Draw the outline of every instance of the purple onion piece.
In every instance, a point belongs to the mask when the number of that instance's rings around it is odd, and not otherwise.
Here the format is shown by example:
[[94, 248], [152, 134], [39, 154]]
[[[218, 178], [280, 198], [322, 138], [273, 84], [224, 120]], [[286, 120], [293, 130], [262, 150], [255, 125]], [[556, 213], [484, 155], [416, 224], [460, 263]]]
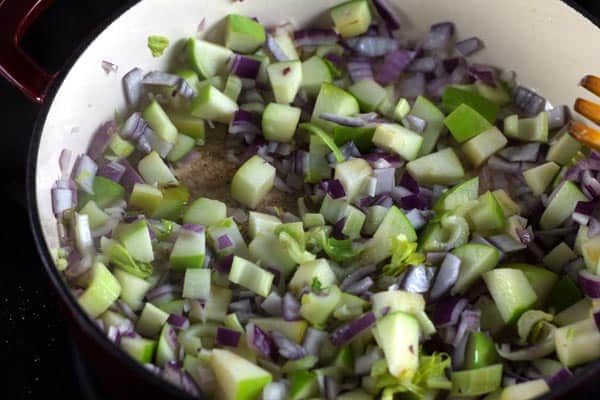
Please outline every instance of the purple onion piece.
[[152, 289], [145, 296], [148, 301], [153, 301], [159, 298], [164, 297], [168, 295], [173, 297], [181, 295], [182, 289], [181, 285], [165, 284]]
[[260, 306], [265, 312], [271, 316], [278, 317], [282, 315], [283, 303], [283, 299], [277, 292], [273, 291], [260, 303]]
[[546, 103], [546, 99], [540, 96], [534, 92], [528, 89], [521, 86], [518, 86], [515, 90], [513, 98], [516, 106], [527, 116], [533, 116], [538, 114], [543, 111]]
[[346, 195], [344, 188], [340, 181], [336, 179], [330, 179], [326, 180], [322, 180], [318, 186], [333, 198], [333, 199], [337, 199], [345, 197]]
[[344, 279], [340, 285], [340, 290], [346, 291], [348, 287], [352, 285], [368, 275], [376, 271], [376, 265], [368, 265], [363, 267], [359, 268], [351, 273]]
[[279, 46], [272, 35], [267, 33], [267, 37], [266, 46], [269, 51], [277, 61], [287, 61], [288, 59], [287, 55], [285, 53]]
[[232, 73], [241, 78], [251, 79], [253, 80], [257, 78], [261, 66], [261, 62], [259, 60], [241, 55], [235, 55], [231, 62], [230, 68]]
[[563, 384], [573, 378], [573, 374], [568, 368], [564, 367], [557, 372], [551, 376], [546, 379], [547, 384], [551, 387], [555, 387]]
[[118, 162], [125, 167], [124, 173], [121, 179], [121, 183], [122, 185], [128, 193], [131, 193], [135, 184], [140, 183], [144, 183], [144, 181], [137, 171], [133, 168], [127, 159], [123, 159]]
[[585, 270], [579, 270], [578, 281], [579, 285], [585, 294], [592, 299], [600, 299], [600, 276], [595, 275]]
[[435, 272], [435, 268], [422, 265], [414, 266], [408, 268], [404, 275], [400, 288], [407, 291], [415, 293], [427, 293], [431, 287], [433, 278]]
[[[397, 50], [386, 55], [384, 59], [383, 64], [377, 76], [377, 80], [380, 84], [385, 85], [397, 80], [403, 72], [415, 58], [417, 54], [417, 52], [413, 50]], [[423, 76], [423, 88], [425, 84]], [[419, 94], [423, 92], [422, 89]]]
[[513, 162], [536, 162], [540, 151], [540, 143], [530, 143], [524, 145], [518, 146], [514, 146], [505, 148], [498, 153], [501, 157], [508, 161]]
[[437, 61], [432, 57], [425, 57], [416, 59], [408, 66], [407, 71], [412, 72], [418, 72], [429, 73], [435, 70], [437, 65]]
[[562, 106], [558, 106], [548, 111], [548, 126], [550, 130], [559, 129], [565, 126], [570, 119], [570, 115], [569, 108], [563, 104]]
[[423, 133], [425, 130], [427, 126], [427, 121], [419, 117], [410, 114], [405, 117], [406, 125], [406, 127], [411, 130], [418, 133]]
[[600, 310], [598, 310], [594, 312], [593, 315], [594, 320], [599, 331], [600, 331]]
[[113, 136], [116, 132], [117, 127], [115, 121], [109, 121], [100, 126], [94, 135], [88, 147], [87, 154], [92, 160], [96, 160], [100, 158], [104, 153], [108, 147]]
[[429, 32], [423, 41], [421, 47], [426, 50], [442, 50], [448, 48], [451, 42], [452, 37], [454, 33], [454, 24], [450, 22], [443, 22], [432, 25]]
[[470, 55], [482, 49], [483, 49], [484, 45], [482, 41], [477, 37], [471, 37], [458, 42], [457, 42], [455, 47], [460, 54], [465, 57]]
[[176, 314], [170, 314], [168, 319], [167, 322], [177, 329], [186, 329], [188, 328], [190, 324], [188, 318], [184, 316]]
[[133, 108], [137, 107], [141, 99], [143, 92], [142, 79], [143, 81], [143, 71], [139, 68], [134, 68], [126, 74], [123, 78], [123, 84], [125, 95], [126, 100], [129, 106]]
[[308, 355], [306, 349], [287, 338], [284, 334], [276, 330], [270, 333], [271, 337], [277, 348], [279, 354], [283, 357], [287, 359], [294, 360], [302, 358]]
[[376, 180], [375, 191], [375, 195], [378, 195], [391, 192], [395, 186], [395, 168], [383, 168], [379, 169], [373, 169], [373, 176]]
[[241, 332], [240, 332], [223, 327], [218, 327], [216, 337], [216, 343], [221, 346], [233, 347], [237, 347], [239, 343], [241, 336]]
[[321, 119], [332, 122], [339, 125], [351, 127], [361, 127], [366, 125], [366, 123], [363, 119], [355, 117], [341, 116], [329, 113], [324, 113], [319, 116], [320, 120]]
[[359, 296], [363, 294], [369, 290], [374, 284], [373, 278], [367, 276], [362, 279], [347, 286], [345, 292], [355, 295]]
[[370, 328], [375, 323], [376, 319], [375, 315], [371, 311], [357, 319], [340, 327], [332, 333], [330, 340], [334, 346], [338, 347], [350, 342], [366, 330]]
[[395, 30], [399, 29], [401, 25], [401, 21], [399, 16], [394, 10], [392, 6], [388, 0], [373, 0], [373, 4], [375, 7], [378, 13], [385, 22], [387, 26], [390, 30]]
[[496, 81], [496, 77], [497, 71], [492, 67], [487, 65], [479, 64], [474, 64], [468, 67], [468, 74], [474, 79], [480, 81], [489, 86], [493, 87], [497, 87]]
[[121, 164], [115, 161], [110, 161], [99, 168], [97, 175], [111, 180], [115, 182], [119, 183], [125, 172], [126, 168]]
[[398, 94], [403, 97], [410, 99], [414, 99], [420, 95], [424, 95], [427, 89], [427, 84], [425, 74], [421, 73], [412, 73], [414, 74], [408, 75], [401, 80], [398, 86]]
[[361, 37], [355, 37], [346, 40], [346, 43], [357, 55], [369, 57], [377, 57], [384, 56], [399, 49], [399, 42], [392, 38], [386, 37], [363, 36]]
[[217, 239], [217, 246], [219, 250], [223, 250], [227, 248], [231, 247], [235, 244], [233, 242], [227, 234], [226, 234], [219, 236]]
[[312, 29], [307, 29], [295, 31], [293, 34], [294, 41], [297, 46], [311, 46], [328, 45], [335, 44], [339, 41], [339, 37], [337, 33], [332, 29], [322, 29], [310, 28]]
[[274, 353], [273, 341], [272, 341], [271, 337], [255, 324], [249, 323], [246, 328], [247, 332], [247, 336], [250, 346], [255, 349], [261, 354], [266, 357], [271, 358]]
[[440, 267], [431, 290], [429, 298], [434, 301], [440, 298], [444, 295], [451, 289], [458, 279], [461, 263], [461, 259], [449, 253], [445, 257]]
[[282, 309], [283, 319], [287, 321], [295, 321], [300, 319], [300, 304], [296, 298], [289, 292], [284, 295], [283, 300]]
[[468, 304], [467, 300], [454, 297], [447, 297], [436, 304], [432, 319], [436, 327], [442, 328], [454, 325], [458, 323], [460, 316]]

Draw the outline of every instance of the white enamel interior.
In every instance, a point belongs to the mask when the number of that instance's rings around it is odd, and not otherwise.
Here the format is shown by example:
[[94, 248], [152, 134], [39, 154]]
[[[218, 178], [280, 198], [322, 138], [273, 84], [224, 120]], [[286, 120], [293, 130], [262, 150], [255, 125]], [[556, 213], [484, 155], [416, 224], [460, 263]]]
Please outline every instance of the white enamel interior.
[[[51, 207], [50, 188], [59, 175], [58, 158], [62, 148], [84, 153], [91, 136], [97, 127], [125, 106], [120, 82], [124, 73], [137, 65], [146, 71], [164, 68], [170, 58], [180, 50], [179, 39], [196, 35], [198, 23], [205, 17], [208, 30], [212, 28], [229, 13], [239, 13], [256, 17], [268, 27], [290, 20], [299, 27], [310, 23], [319, 17], [323, 20], [327, 18], [326, 9], [342, 0], [246, 0], [239, 2], [228, 0], [143, 0], [125, 13], [95, 39], [75, 64], [57, 93], [45, 122], [37, 159], [36, 189], [38, 209], [47, 245], [54, 248], [57, 242], [56, 226]], [[477, 35], [485, 42], [487, 49], [477, 54], [476, 60], [517, 71], [519, 80], [544, 95], [554, 104], [572, 104], [576, 96], [587, 95], [577, 86], [581, 76], [590, 73], [600, 74], [600, 30], [584, 17], [559, 0], [392, 0], [411, 30], [423, 32], [434, 22], [449, 20], [456, 22], [459, 39]], [[167, 36], [173, 44], [163, 58], [152, 58], [146, 44], [147, 36], [155, 34]], [[103, 59], [119, 65], [118, 73], [105, 74], [100, 66]]]

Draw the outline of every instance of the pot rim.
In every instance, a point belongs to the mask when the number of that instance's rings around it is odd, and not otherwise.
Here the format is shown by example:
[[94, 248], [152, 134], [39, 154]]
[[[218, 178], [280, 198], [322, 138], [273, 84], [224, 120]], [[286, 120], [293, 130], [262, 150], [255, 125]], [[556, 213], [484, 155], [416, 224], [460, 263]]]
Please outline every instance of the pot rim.
[[[68, 59], [48, 90], [47, 95], [36, 118], [28, 151], [26, 169], [26, 203], [30, 226], [42, 264], [53, 286], [75, 320], [78, 328], [85, 334], [92, 338], [101, 351], [106, 351], [138, 376], [158, 387], [169, 397], [190, 400], [197, 399], [178, 387], [159, 377], [129, 356], [119, 347], [112, 343], [100, 328], [85, 312], [79, 305], [60, 273], [56, 268], [44, 237], [37, 207], [36, 183], [37, 165], [37, 156], [45, 122], [51, 106], [62, 84], [69, 74], [74, 64], [87, 49], [93, 40], [124, 13], [142, 0], [128, 0], [97, 27], [87, 34], [78, 47]], [[550, 392], [540, 398], [542, 400], [552, 400], [561, 398], [595, 377], [600, 377], [600, 359], [583, 368], [583, 372], [577, 373], [568, 383], [552, 388]], [[581, 14], [600, 29], [600, 18], [591, 14], [573, 0], [560, 0]]]

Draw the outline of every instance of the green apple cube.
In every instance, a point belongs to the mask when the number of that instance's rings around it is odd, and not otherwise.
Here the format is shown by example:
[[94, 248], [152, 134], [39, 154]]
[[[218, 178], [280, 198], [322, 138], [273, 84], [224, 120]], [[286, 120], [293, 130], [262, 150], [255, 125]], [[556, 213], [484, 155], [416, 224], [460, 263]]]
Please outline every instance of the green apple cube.
[[270, 293], [274, 277], [274, 274], [261, 268], [257, 265], [240, 257], [235, 256], [233, 260], [229, 276], [229, 280], [234, 283], [244, 287], [263, 297], [267, 297]]
[[282, 277], [287, 278], [294, 270], [297, 264], [291, 257], [286, 247], [280, 242], [278, 237], [273, 234], [263, 233], [256, 235], [248, 247], [248, 251], [252, 258], [263, 265], [268, 265], [280, 271]]
[[239, 53], [249, 54], [257, 50], [266, 40], [266, 34], [263, 26], [251, 18], [245, 16], [234, 14], [229, 14], [227, 18], [227, 22], [225, 34], [225, 45], [230, 49]]
[[[595, 272], [596, 268], [600, 265], [600, 236], [596, 236], [584, 242], [581, 246], [581, 253], [583, 256], [585, 264], [589, 271]], [[563, 264], [560, 265], [561, 269], [564, 264]]]
[[268, 140], [286, 143], [292, 141], [301, 115], [302, 110], [299, 108], [290, 106], [286, 104], [273, 103], [269, 103], [266, 107], [262, 115], [262, 124], [263, 136]]
[[293, 102], [300, 88], [302, 81], [302, 63], [298, 60], [271, 63], [267, 68], [267, 71], [276, 102], [283, 104], [288, 104]]
[[498, 202], [492, 193], [489, 191], [482, 195], [481, 195], [477, 202], [468, 212], [468, 218], [473, 231], [486, 235], [498, 234], [504, 231], [507, 221], [503, 211]]
[[242, 357], [228, 350], [218, 349], [213, 349], [211, 353], [210, 364], [220, 388], [224, 395], [224, 400], [255, 400], [259, 398], [264, 387], [272, 381], [272, 375], [268, 372]]
[[398, 154], [408, 161], [414, 160], [417, 156], [423, 142], [423, 137], [420, 135], [408, 129], [396, 124], [379, 124], [376, 129], [372, 140], [375, 145], [380, 148]]
[[[500, 388], [502, 383], [502, 378], [503, 364], [495, 364], [489, 366], [476, 369], [457, 371], [453, 371], [451, 375], [452, 384], [451, 393], [452, 398], [471, 398], [480, 396], [489, 393], [494, 392]], [[486, 399], [497, 399], [497, 397], [486, 397]]]
[[548, 151], [546, 158], [548, 161], [552, 161], [562, 166], [568, 163], [581, 149], [581, 143], [572, 137], [566, 132], [562, 132], [557, 135], [558, 137], [553, 138], [552, 143]]
[[351, 201], [361, 193], [369, 178], [372, 175], [373, 171], [369, 163], [364, 160], [359, 158], [355, 158], [341, 163], [338, 163], [335, 168], [335, 179], [339, 180], [344, 188], [346, 195], [346, 200]]
[[491, 127], [491, 128], [483, 132], [464, 143], [461, 148], [473, 166], [478, 167], [486, 161], [487, 159], [500, 150], [505, 147], [508, 141], [499, 129], [495, 127]]
[[539, 196], [543, 193], [553, 180], [560, 170], [560, 166], [551, 161], [529, 169], [523, 172], [523, 175], [527, 184], [531, 189], [535, 196]]
[[99, 207], [95, 201], [91, 200], [86, 203], [86, 204], [80, 211], [80, 215], [87, 215], [90, 229], [95, 229], [105, 225], [111, 217]]
[[289, 339], [296, 343], [301, 344], [308, 326], [307, 322], [303, 320], [293, 321], [287, 321], [281, 318], [268, 317], [266, 318], [252, 318], [247, 322], [254, 324], [267, 333], [276, 330], [284, 334]]
[[175, 269], [202, 268], [204, 261], [206, 251], [205, 246], [205, 232], [203, 227], [195, 225], [194, 226], [184, 225], [181, 229], [171, 252], [169, 260], [172, 267]]
[[392, 244], [391, 238], [396, 237], [399, 235], [404, 235], [408, 241], [417, 241], [417, 235], [412, 225], [403, 212], [397, 206], [392, 206], [389, 210], [373, 236], [367, 244], [360, 256], [361, 263], [366, 264], [376, 264], [391, 256]]
[[451, 295], [461, 294], [471, 287], [483, 274], [491, 270], [497, 266], [500, 256], [499, 252], [495, 247], [476, 243], [468, 243], [453, 250], [451, 253], [461, 260], [459, 275], [457, 280], [451, 291]]
[[422, 96], [418, 96], [409, 114], [425, 120], [427, 123], [426, 128], [422, 134], [423, 142], [418, 156], [423, 156], [429, 154], [434, 148], [444, 128], [444, 123], [445, 115], [438, 107], [429, 100]]
[[372, 79], [364, 79], [355, 83], [347, 89], [353, 96], [355, 96], [358, 101], [361, 111], [366, 112], [371, 112], [377, 109], [387, 96], [387, 91]]
[[138, 171], [146, 183], [152, 185], [173, 185], [178, 184], [177, 178], [155, 150], [151, 152], [139, 161], [138, 166]]
[[227, 209], [226, 204], [220, 201], [202, 197], [200, 197], [191, 203], [183, 215], [183, 222], [186, 224], [194, 224], [206, 226], [211, 226], [224, 219], [227, 217]]
[[208, 79], [225, 71], [230, 60], [233, 56], [233, 52], [227, 48], [213, 43], [198, 39], [190, 38], [186, 44], [187, 55], [190, 63], [194, 70], [203, 78]]
[[162, 218], [170, 220], [178, 220], [185, 204], [187, 204], [190, 195], [188, 190], [185, 186], [181, 185], [179, 186], [162, 188], [162, 200], [152, 214], [152, 218]]
[[275, 168], [259, 156], [255, 155], [245, 162], [237, 171], [232, 179], [231, 188], [231, 193], [233, 198], [248, 207], [254, 209], [262, 200], [273, 187], [276, 173]]
[[567, 367], [571, 367], [593, 361], [600, 357], [600, 332], [598, 329], [593, 317], [591, 317], [562, 327], [556, 330], [555, 335], [556, 350], [557, 356], [561, 363]]
[[171, 361], [176, 361], [178, 355], [176, 352], [177, 348], [172, 346], [171, 347], [172, 337], [177, 337], [177, 334], [172, 326], [168, 324], [165, 324], [162, 329], [158, 340], [155, 359], [156, 361], [156, 365], [163, 368], [165, 364]]
[[[229, 217], [218, 222], [208, 227], [207, 232], [207, 236], [209, 243], [214, 251], [215, 251], [218, 257], [222, 257], [233, 254], [243, 257], [249, 257], [248, 249], [238, 227], [233, 218]], [[222, 242], [225, 235], [233, 245], [224, 246]]]
[[153, 131], [161, 138], [167, 142], [175, 144], [178, 132], [177, 129], [173, 124], [163, 109], [157, 101], [153, 100], [142, 113], [142, 117], [148, 124]]
[[345, 217], [346, 219], [343, 227], [342, 228], [342, 233], [351, 239], [355, 239], [359, 238], [363, 226], [366, 219], [366, 215], [356, 207], [349, 205], [345, 211]]
[[455, 152], [452, 148], [447, 148], [437, 152], [421, 157], [408, 163], [406, 167], [408, 172], [422, 185], [435, 185], [433, 184], [448, 185], [455, 184], [463, 178], [465, 174], [463, 167]]
[[400, 121], [406, 117], [409, 113], [411, 111], [411, 107], [410, 104], [406, 98], [400, 98], [397, 103], [394, 109], [393, 114], [394, 118], [396, 121]]
[[202, 268], [198, 269], [186, 269], [184, 279], [182, 297], [188, 299], [208, 300], [210, 296], [211, 286], [211, 270], [206, 268]]
[[300, 400], [312, 398], [318, 393], [319, 389], [318, 381], [316, 373], [314, 372], [303, 369], [293, 371], [290, 375], [290, 379], [289, 400]]
[[204, 119], [186, 114], [173, 113], [169, 115], [171, 120], [176, 127], [178, 131], [182, 134], [186, 135], [195, 139], [197, 145], [203, 145], [205, 141], [205, 134], [206, 132]]
[[322, 288], [326, 288], [336, 284], [337, 280], [336, 276], [327, 260], [323, 259], [317, 259], [300, 265], [297, 269], [288, 285], [293, 292], [298, 293], [305, 287], [310, 287], [315, 279], [319, 281]]
[[78, 299], [80, 305], [88, 314], [92, 318], [96, 318], [106, 311], [119, 297], [122, 289], [119, 281], [115, 278], [104, 264], [97, 262], [92, 266], [91, 273], [91, 279], [88, 286]]
[[142, 219], [132, 223], [119, 226], [118, 233], [118, 238], [128, 252], [135, 260], [146, 263], [152, 262], [154, 259], [154, 254], [152, 246], [152, 241], [146, 220]]
[[576, 184], [570, 181], [564, 181], [561, 185], [555, 189], [554, 195], [550, 197], [551, 199], [540, 219], [540, 227], [544, 230], [556, 228], [566, 221], [571, 216], [574, 211], [576, 206], [579, 201], [587, 201], [587, 198], [576, 185]]
[[360, 35], [366, 32], [371, 24], [372, 18], [368, 1], [366, 0], [352, 0], [334, 7], [330, 11], [331, 17], [334, 23], [336, 29], [343, 38], [348, 38]]
[[301, 299], [300, 315], [311, 324], [318, 326], [325, 323], [331, 314], [334, 312], [340, 301], [342, 293], [340, 289], [335, 285], [329, 287], [326, 293], [318, 293], [318, 294], [311, 292], [303, 295]]
[[286, 32], [282, 32], [282, 33], [274, 35], [273, 39], [276, 45], [281, 49], [282, 53], [286, 56], [288, 60], [298, 60], [300, 58], [293, 39], [290, 34], [291, 33]]
[[124, 198], [125, 196], [125, 190], [122, 185], [102, 176], [94, 176], [93, 189], [94, 193], [93, 195], [86, 192], [79, 191], [79, 199], [78, 203], [85, 205], [91, 200], [95, 201], [99, 208], [105, 208], [115, 202]]
[[472, 108], [463, 103], [447, 116], [444, 122], [457, 142], [462, 143], [488, 129], [492, 126], [488, 120]]
[[182, 134], [178, 134], [175, 144], [167, 156], [167, 160], [171, 162], [176, 162], [181, 160], [193, 150], [196, 145], [196, 139], [186, 135]]
[[317, 96], [322, 84], [326, 82], [332, 82], [332, 76], [329, 68], [325, 62], [321, 57], [315, 55], [302, 63], [302, 80], [301, 87], [311, 96]]
[[232, 74], [230, 74], [227, 79], [225, 86], [223, 90], [224, 94], [232, 100], [237, 102], [243, 88], [243, 84], [241, 78], [238, 77]]
[[125, 271], [119, 268], [115, 268], [113, 274], [122, 288], [120, 297], [122, 301], [130, 307], [133, 311], [137, 311], [141, 310], [144, 304], [144, 297], [151, 288], [152, 284], [146, 280]]
[[419, 364], [419, 338], [420, 334], [419, 323], [412, 315], [401, 312], [396, 312], [387, 315], [377, 321], [376, 325], [373, 329], [374, 335], [379, 345], [383, 350], [390, 374], [399, 379], [411, 380], [418, 368]]
[[[565, 242], [561, 242], [548, 253], [543, 259], [543, 263], [553, 271], [560, 271], [563, 265], [565, 265], [569, 262], [577, 258], [577, 256], [569, 246]], [[599, 251], [597, 256], [600, 256], [600, 251]], [[585, 259], [585, 251], [584, 253], [584, 261]], [[591, 264], [596, 266], [596, 263]], [[600, 236], [598, 239], [600, 240]], [[596, 260], [597, 263], [597, 257]]]
[[160, 204], [163, 199], [163, 193], [159, 189], [152, 185], [136, 183], [131, 194], [129, 202], [130, 207], [141, 210], [149, 214], [153, 214]]
[[249, 212], [248, 228], [248, 232], [251, 239], [253, 239], [260, 235], [269, 235], [273, 234], [276, 227], [281, 225], [282, 221], [275, 216], [268, 214], [253, 211]]
[[167, 321], [169, 317], [169, 314], [163, 311], [149, 302], [146, 302], [139, 318], [136, 323], [136, 331], [145, 337], [154, 338], [159, 334], [163, 326]]
[[505, 323], [510, 324], [515, 323], [522, 313], [526, 311], [535, 305], [538, 299], [536, 294], [523, 271], [517, 269], [505, 268], [498, 268], [484, 273], [483, 278], [493, 299], [494, 300]]
[[521, 213], [520, 205], [513, 200], [503, 189], [498, 189], [492, 192], [492, 193], [500, 205], [506, 217], [510, 217], [514, 215], [520, 215]]
[[119, 158], [126, 158], [130, 156], [135, 150], [135, 146], [128, 141], [123, 139], [119, 134], [114, 134], [110, 142], [109, 147], [115, 155]]
[[517, 264], [509, 264], [504, 266], [519, 269], [523, 272], [531, 285], [538, 298], [538, 302], [535, 306], [545, 304], [545, 303], [550, 293], [558, 280], [557, 274], [545, 268], [527, 264], [515, 263]]
[[140, 363], [145, 364], [151, 363], [154, 357], [156, 346], [156, 341], [147, 339], [141, 337], [137, 337], [133, 338], [125, 336], [121, 338], [120, 345], [123, 350], [130, 356]]
[[330, 83], [322, 83], [313, 111], [311, 122], [317, 125], [328, 132], [332, 131], [336, 124], [319, 118], [323, 113], [328, 113], [341, 116], [351, 116], [357, 114], [360, 110], [358, 102], [354, 96], [342, 89]]
[[479, 187], [479, 177], [474, 177], [446, 191], [438, 198], [434, 204], [433, 209], [438, 212], [446, 210], [450, 210], [451, 211], [471, 201], [477, 200]]
[[500, 108], [497, 104], [476, 93], [470, 89], [464, 89], [453, 86], [448, 86], [444, 91], [442, 98], [442, 102], [444, 106], [448, 111], [452, 111], [461, 104], [466, 104], [471, 107], [487, 119], [490, 123], [494, 123]]
[[239, 108], [236, 102], [220, 91], [212, 85], [203, 85], [198, 91], [197, 96], [193, 99], [190, 108], [191, 115], [201, 118], [227, 124], [231, 122], [234, 114]]

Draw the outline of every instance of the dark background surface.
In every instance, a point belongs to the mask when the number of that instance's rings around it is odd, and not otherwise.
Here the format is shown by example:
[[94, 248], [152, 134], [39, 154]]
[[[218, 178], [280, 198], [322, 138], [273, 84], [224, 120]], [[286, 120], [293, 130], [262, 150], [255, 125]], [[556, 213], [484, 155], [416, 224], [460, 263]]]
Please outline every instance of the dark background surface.
[[[0, 278], [0, 359], [3, 364], [0, 380], [2, 399], [53, 399], [57, 398], [76, 399], [88, 398], [87, 386], [80, 372], [83, 367], [75, 362], [68, 332], [38, 258], [27, 220], [25, 204], [24, 183], [26, 155], [30, 135], [39, 107], [29, 101], [5, 81], [0, 78], [0, 121], [4, 122], [0, 135], [0, 170], [3, 176], [0, 180], [1, 196], [4, 201], [2, 226], [0, 236], [3, 274]], [[23, 41], [23, 46], [43, 67], [55, 72], [78, 46], [82, 39], [100, 23], [108, 18], [127, 1], [121, 0], [56, 0], [54, 5], [37, 21]], [[600, 18], [600, 3], [596, 0], [578, 0], [579, 4]], [[571, 397], [581, 399], [596, 399], [600, 390], [589, 387]], [[599, 388], [600, 383], [593, 382]]]

